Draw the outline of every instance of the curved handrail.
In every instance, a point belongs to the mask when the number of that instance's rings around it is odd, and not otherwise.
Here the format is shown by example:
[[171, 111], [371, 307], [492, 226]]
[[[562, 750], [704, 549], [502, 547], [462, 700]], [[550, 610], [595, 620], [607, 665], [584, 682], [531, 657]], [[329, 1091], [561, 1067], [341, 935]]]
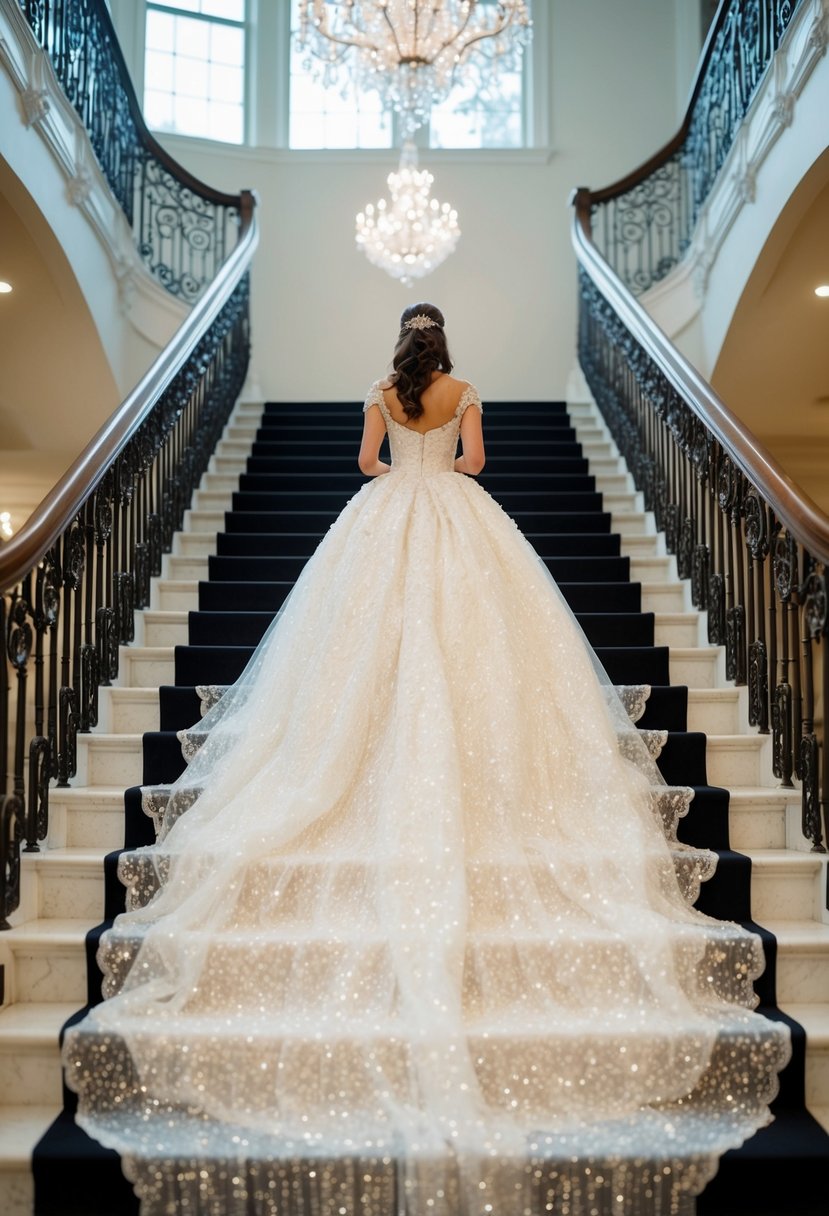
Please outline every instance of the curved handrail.
[[0, 550], [0, 595], [18, 583], [43, 557], [76, 516], [113, 463], [147, 418], [158, 400], [191, 355], [206, 331], [227, 303], [248, 269], [258, 241], [254, 193], [243, 190], [234, 200], [239, 205], [241, 222], [239, 241], [206, 292], [193, 308], [168, 344], [128, 396], [96, 433], [68, 470], [41, 502], [18, 532]]
[[138, 252], [153, 276], [171, 293], [191, 303], [199, 297], [224, 260], [238, 220], [239, 197], [208, 186], [174, 160], [147, 128], [105, 0], [64, 0], [60, 7], [37, 0], [16, 0], [34, 38], [48, 58], [57, 79], [84, 126], [103, 173], [133, 231]]
[[696, 222], [732, 146], [735, 131], [740, 126], [782, 40], [803, 0], [758, 0], [749, 7], [738, 0], [721, 0], [707, 37], [682, 124], [677, 132], [663, 147], [634, 170], [604, 188], [591, 192], [590, 198], [595, 214], [594, 230], [599, 247], [630, 289], [638, 294], [660, 281], [677, 265], [689, 247]]
[[725, 404], [708, 383], [672, 343], [601, 254], [592, 238], [591, 211], [596, 195], [584, 187], [574, 191], [571, 201], [574, 208], [572, 239], [579, 262], [636, 340], [648, 353], [696, 415], [718, 439], [735, 464], [762, 495], [780, 520], [816, 559], [829, 564], [829, 517], [793, 481], [769, 452]]

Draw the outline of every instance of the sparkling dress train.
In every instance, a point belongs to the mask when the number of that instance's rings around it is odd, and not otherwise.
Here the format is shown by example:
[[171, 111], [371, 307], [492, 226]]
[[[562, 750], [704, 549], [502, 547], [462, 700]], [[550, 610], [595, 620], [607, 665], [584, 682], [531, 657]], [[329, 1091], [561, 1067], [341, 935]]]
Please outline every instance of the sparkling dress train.
[[85, 1130], [120, 1153], [147, 1215], [208, 1212], [214, 1216], [457, 1216], [687, 1212], [724, 1152], [764, 1125], [789, 1048], [787, 1029], [753, 1013], [752, 979], [763, 969], [759, 939], [690, 907], [714, 857], [677, 843], [676, 824], [692, 793], [662, 783], [653, 758], [664, 738], [635, 728], [647, 688], [613, 690], [544, 565], [507, 515], [473, 479], [453, 471], [461, 415], [481, 402], [469, 385], [452, 420], [423, 434], [391, 418], [378, 383], [365, 403], [383, 411], [394, 465], [354, 495], [324, 538], [236, 686], [203, 690], [207, 713], [181, 740], [189, 767], [173, 788], [144, 790], [145, 808], [157, 818], [158, 842], [120, 858], [129, 909], [102, 939], [99, 955], [108, 998], [67, 1034], [63, 1056]]

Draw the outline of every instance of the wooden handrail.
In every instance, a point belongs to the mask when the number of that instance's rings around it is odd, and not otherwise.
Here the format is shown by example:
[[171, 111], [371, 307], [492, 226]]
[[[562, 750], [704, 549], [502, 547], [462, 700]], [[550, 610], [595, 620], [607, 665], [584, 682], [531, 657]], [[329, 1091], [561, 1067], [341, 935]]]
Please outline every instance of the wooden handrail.
[[228, 196], [240, 210], [240, 239], [200, 300], [195, 305], [174, 336], [129, 395], [102, 426], [60, 480], [40, 503], [18, 533], [0, 549], [0, 594], [13, 587], [38, 563], [70, 523], [113, 462], [148, 416], [158, 400], [224, 306], [249, 267], [258, 239], [254, 192], [245, 189], [239, 196]]
[[829, 564], [829, 517], [792, 480], [770, 453], [724, 403], [710, 385], [680, 352], [627, 288], [596, 247], [591, 235], [591, 209], [597, 195], [581, 187], [570, 197], [574, 208], [572, 239], [579, 262], [629, 330], [660, 368], [688, 405], [724, 447], [733, 461], [765, 499], [779, 519], [817, 560]]

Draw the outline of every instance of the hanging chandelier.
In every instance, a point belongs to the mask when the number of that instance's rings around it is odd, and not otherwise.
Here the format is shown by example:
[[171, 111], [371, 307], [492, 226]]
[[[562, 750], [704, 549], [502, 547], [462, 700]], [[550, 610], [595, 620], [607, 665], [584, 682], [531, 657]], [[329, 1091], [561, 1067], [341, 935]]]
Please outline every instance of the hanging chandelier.
[[417, 168], [417, 152], [413, 143], [409, 142], [403, 146], [399, 168], [388, 175], [389, 201], [383, 198], [376, 205], [370, 204], [356, 216], [356, 241], [370, 262], [406, 286], [431, 272], [453, 252], [460, 236], [457, 212], [446, 201], [442, 204], [430, 196], [433, 174]]
[[454, 85], [467, 75], [470, 63], [487, 66], [492, 72], [515, 65], [532, 33], [527, 0], [299, 0], [298, 40], [319, 65], [317, 74], [327, 86], [337, 79], [339, 68], [348, 61], [359, 89], [377, 89], [385, 105], [390, 105], [399, 115], [403, 140], [408, 139], [429, 117], [432, 105], [444, 100]]

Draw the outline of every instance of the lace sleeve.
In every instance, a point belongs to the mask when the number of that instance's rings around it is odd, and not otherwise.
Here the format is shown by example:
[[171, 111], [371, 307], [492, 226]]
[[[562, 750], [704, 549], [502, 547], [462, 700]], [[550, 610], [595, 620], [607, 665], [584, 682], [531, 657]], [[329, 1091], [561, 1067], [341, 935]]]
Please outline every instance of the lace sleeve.
[[467, 386], [463, 391], [456, 412], [458, 416], [462, 416], [468, 406], [473, 404], [482, 414], [483, 410], [483, 406], [478, 392], [474, 385], [468, 383]]
[[371, 386], [366, 397], [363, 409], [364, 414], [372, 405], [378, 405], [382, 413], [383, 401], [383, 395], [380, 381], [376, 381]]

